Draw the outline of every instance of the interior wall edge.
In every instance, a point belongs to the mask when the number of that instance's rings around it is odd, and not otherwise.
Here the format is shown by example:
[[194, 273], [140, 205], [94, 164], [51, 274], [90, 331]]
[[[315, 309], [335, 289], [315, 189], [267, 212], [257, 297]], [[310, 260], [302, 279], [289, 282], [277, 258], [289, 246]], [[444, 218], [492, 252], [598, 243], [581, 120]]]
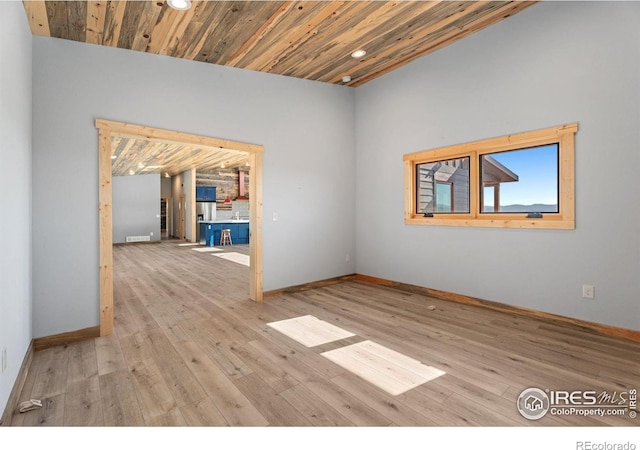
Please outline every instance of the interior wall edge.
[[10, 426], [11, 424], [14, 411], [18, 404], [20, 396], [30, 370], [35, 350], [34, 340], [32, 340], [27, 350], [17, 377], [3, 413], [0, 417], [0, 426]]

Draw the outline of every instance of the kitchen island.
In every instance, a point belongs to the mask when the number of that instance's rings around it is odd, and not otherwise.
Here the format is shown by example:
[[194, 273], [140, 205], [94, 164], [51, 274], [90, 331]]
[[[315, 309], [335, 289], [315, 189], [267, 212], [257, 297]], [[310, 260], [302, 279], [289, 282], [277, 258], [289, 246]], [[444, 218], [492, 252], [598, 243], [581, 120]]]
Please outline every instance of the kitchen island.
[[222, 229], [231, 229], [231, 239], [233, 244], [249, 244], [249, 220], [245, 219], [219, 219], [221, 220], [205, 221], [199, 221], [198, 223], [200, 234], [199, 242], [201, 245], [212, 246], [219, 245]]

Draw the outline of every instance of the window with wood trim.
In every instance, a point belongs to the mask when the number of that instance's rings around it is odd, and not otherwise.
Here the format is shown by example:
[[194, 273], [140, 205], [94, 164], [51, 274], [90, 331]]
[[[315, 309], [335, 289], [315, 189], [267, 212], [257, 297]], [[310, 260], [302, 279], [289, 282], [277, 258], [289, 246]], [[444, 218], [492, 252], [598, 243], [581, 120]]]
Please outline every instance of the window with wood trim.
[[427, 225], [575, 229], [574, 200], [574, 138], [578, 128], [575, 123], [566, 125], [430, 150], [404, 155], [405, 179], [405, 224]]

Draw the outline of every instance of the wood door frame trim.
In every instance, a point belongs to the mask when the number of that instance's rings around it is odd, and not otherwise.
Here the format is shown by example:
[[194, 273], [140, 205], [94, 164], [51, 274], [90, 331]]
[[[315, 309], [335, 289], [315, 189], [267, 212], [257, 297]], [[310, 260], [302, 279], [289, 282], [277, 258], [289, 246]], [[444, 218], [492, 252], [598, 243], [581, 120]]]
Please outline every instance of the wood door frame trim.
[[98, 131], [99, 197], [99, 265], [100, 309], [100, 335], [104, 336], [113, 333], [114, 312], [113, 307], [113, 247], [112, 224], [112, 187], [111, 140], [112, 136], [120, 136], [177, 142], [209, 147], [213, 149], [218, 148], [232, 149], [249, 154], [250, 172], [250, 194], [249, 198], [250, 212], [250, 280], [249, 284], [250, 298], [255, 301], [263, 301], [262, 223], [262, 155], [265, 147], [260, 145], [198, 135], [102, 119], [97, 119], [94, 123]]

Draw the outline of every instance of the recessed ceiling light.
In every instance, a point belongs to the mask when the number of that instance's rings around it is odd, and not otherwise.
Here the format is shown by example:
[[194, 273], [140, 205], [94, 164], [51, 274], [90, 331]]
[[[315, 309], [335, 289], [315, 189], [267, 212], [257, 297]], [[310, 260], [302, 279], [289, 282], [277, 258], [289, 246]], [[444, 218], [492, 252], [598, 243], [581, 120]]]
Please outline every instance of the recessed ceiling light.
[[129, 171], [129, 175], [134, 175], [135, 173], [136, 172], [132, 169], [130, 170]]
[[189, 0], [167, 0], [167, 4], [172, 8], [178, 10], [187, 10], [191, 8], [191, 1]]
[[366, 51], [361, 49], [359, 50], [354, 51], [351, 55], [353, 58], [358, 58], [362, 57], [366, 55]]
[[168, 172], [165, 172], [165, 178], [170, 178], [170, 176]]
[[111, 157], [112, 160], [117, 158], [117, 155], [113, 154]]
[[351, 76], [344, 76], [342, 79], [343, 82], [346, 83], [350, 82], [351, 80]]

